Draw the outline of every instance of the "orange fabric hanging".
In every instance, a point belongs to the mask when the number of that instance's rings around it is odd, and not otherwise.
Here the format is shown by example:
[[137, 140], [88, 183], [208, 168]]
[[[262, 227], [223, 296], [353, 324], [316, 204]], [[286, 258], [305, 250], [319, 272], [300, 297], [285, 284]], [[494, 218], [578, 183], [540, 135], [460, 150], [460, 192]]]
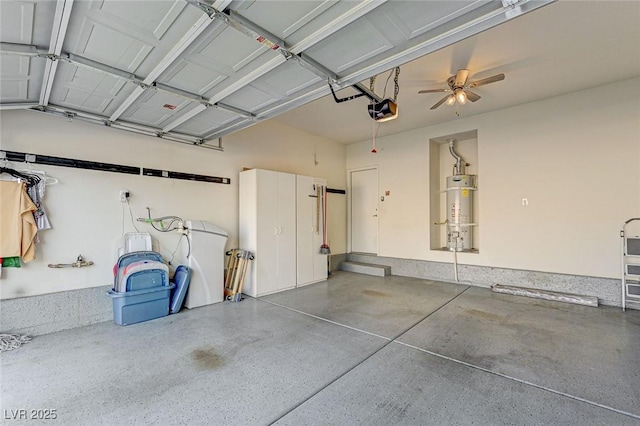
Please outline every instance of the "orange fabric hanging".
[[17, 181], [0, 181], [0, 257], [13, 257], [20, 256], [24, 262], [29, 262], [35, 259], [35, 238], [37, 231], [37, 226], [34, 217], [32, 213], [38, 209], [26, 193], [25, 184]]

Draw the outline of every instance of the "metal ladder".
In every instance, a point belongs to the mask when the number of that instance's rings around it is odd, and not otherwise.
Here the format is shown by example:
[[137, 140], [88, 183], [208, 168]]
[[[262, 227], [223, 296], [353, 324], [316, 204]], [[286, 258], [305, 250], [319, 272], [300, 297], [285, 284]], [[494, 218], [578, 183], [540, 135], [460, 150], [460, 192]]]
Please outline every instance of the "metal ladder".
[[630, 224], [635, 221], [640, 221], [640, 218], [631, 218], [624, 223], [620, 232], [622, 240], [622, 310], [626, 310], [627, 299], [640, 303], [640, 236], [628, 236], [628, 229]]

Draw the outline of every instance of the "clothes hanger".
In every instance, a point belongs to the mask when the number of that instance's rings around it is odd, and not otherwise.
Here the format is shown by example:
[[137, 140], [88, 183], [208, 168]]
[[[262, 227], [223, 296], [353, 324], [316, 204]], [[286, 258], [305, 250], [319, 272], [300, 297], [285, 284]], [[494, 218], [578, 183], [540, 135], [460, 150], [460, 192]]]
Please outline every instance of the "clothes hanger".
[[31, 175], [23, 173], [11, 168], [5, 167], [0, 167], [0, 173], [6, 173], [11, 175], [27, 183], [27, 186], [31, 186], [35, 185], [40, 181], [40, 177], [36, 175]]

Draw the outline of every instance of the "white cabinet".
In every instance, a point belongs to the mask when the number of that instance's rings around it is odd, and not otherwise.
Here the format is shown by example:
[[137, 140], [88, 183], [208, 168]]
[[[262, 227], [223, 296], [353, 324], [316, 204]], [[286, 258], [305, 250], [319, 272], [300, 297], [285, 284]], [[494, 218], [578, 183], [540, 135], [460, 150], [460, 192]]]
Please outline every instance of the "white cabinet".
[[296, 192], [297, 216], [297, 287], [325, 280], [327, 279], [327, 255], [319, 253], [323, 242], [324, 227], [323, 222], [323, 189], [326, 185], [326, 180], [312, 177], [297, 175]]
[[255, 257], [250, 266], [250, 273], [244, 278], [243, 293], [255, 297], [309, 284], [327, 279], [327, 256], [319, 253], [323, 239], [322, 202], [317, 197], [320, 185], [324, 187], [326, 180], [292, 174], [256, 169], [241, 172], [239, 178], [239, 248], [253, 252]]
[[243, 293], [254, 297], [296, 287], [296, 177], [292, 174], [255, 169], [241, 172], [239, 180], [239, 244], [241, 249], [253, 252], [255, 256], [250, 267], [250, 275], [244, 278]]

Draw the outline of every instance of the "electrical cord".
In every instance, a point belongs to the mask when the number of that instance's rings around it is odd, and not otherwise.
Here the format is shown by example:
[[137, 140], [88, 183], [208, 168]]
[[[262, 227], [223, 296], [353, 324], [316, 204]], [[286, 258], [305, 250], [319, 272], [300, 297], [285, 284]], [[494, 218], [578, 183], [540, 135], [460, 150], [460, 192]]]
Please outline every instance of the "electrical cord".
[[190, 240], [187, 236], [186, 240], [188, 245], [188, 251], [186, 256], [187, 260], [190, 256], [191, 248], [190, 241]]
[[[175, 256], [175, 254], [180, 246], [182, 240], [185, 235], [186, 234], [181, 234], [179, 238], [175, 248], [171, 254], [171, 258], [168, 263], [169, 263], [170, 266], [173, 261]], [[189, 245], [191, 245], [190, 244], [187, 237], [187, 241]], [[188, 252], [187, 258], [188, 258], [190, 253], [189, 254]], [[190, 252], [190, 246], [189, 248], [189, 252]]]
[[129, 200], [127, 197], [126, 203], [128, 207], [130, 215], [132, 225], [136, 232], [140, 232], [138, 228], [136, 226], [134, 220], [132, 211], [131, 206], [129, 202]]

